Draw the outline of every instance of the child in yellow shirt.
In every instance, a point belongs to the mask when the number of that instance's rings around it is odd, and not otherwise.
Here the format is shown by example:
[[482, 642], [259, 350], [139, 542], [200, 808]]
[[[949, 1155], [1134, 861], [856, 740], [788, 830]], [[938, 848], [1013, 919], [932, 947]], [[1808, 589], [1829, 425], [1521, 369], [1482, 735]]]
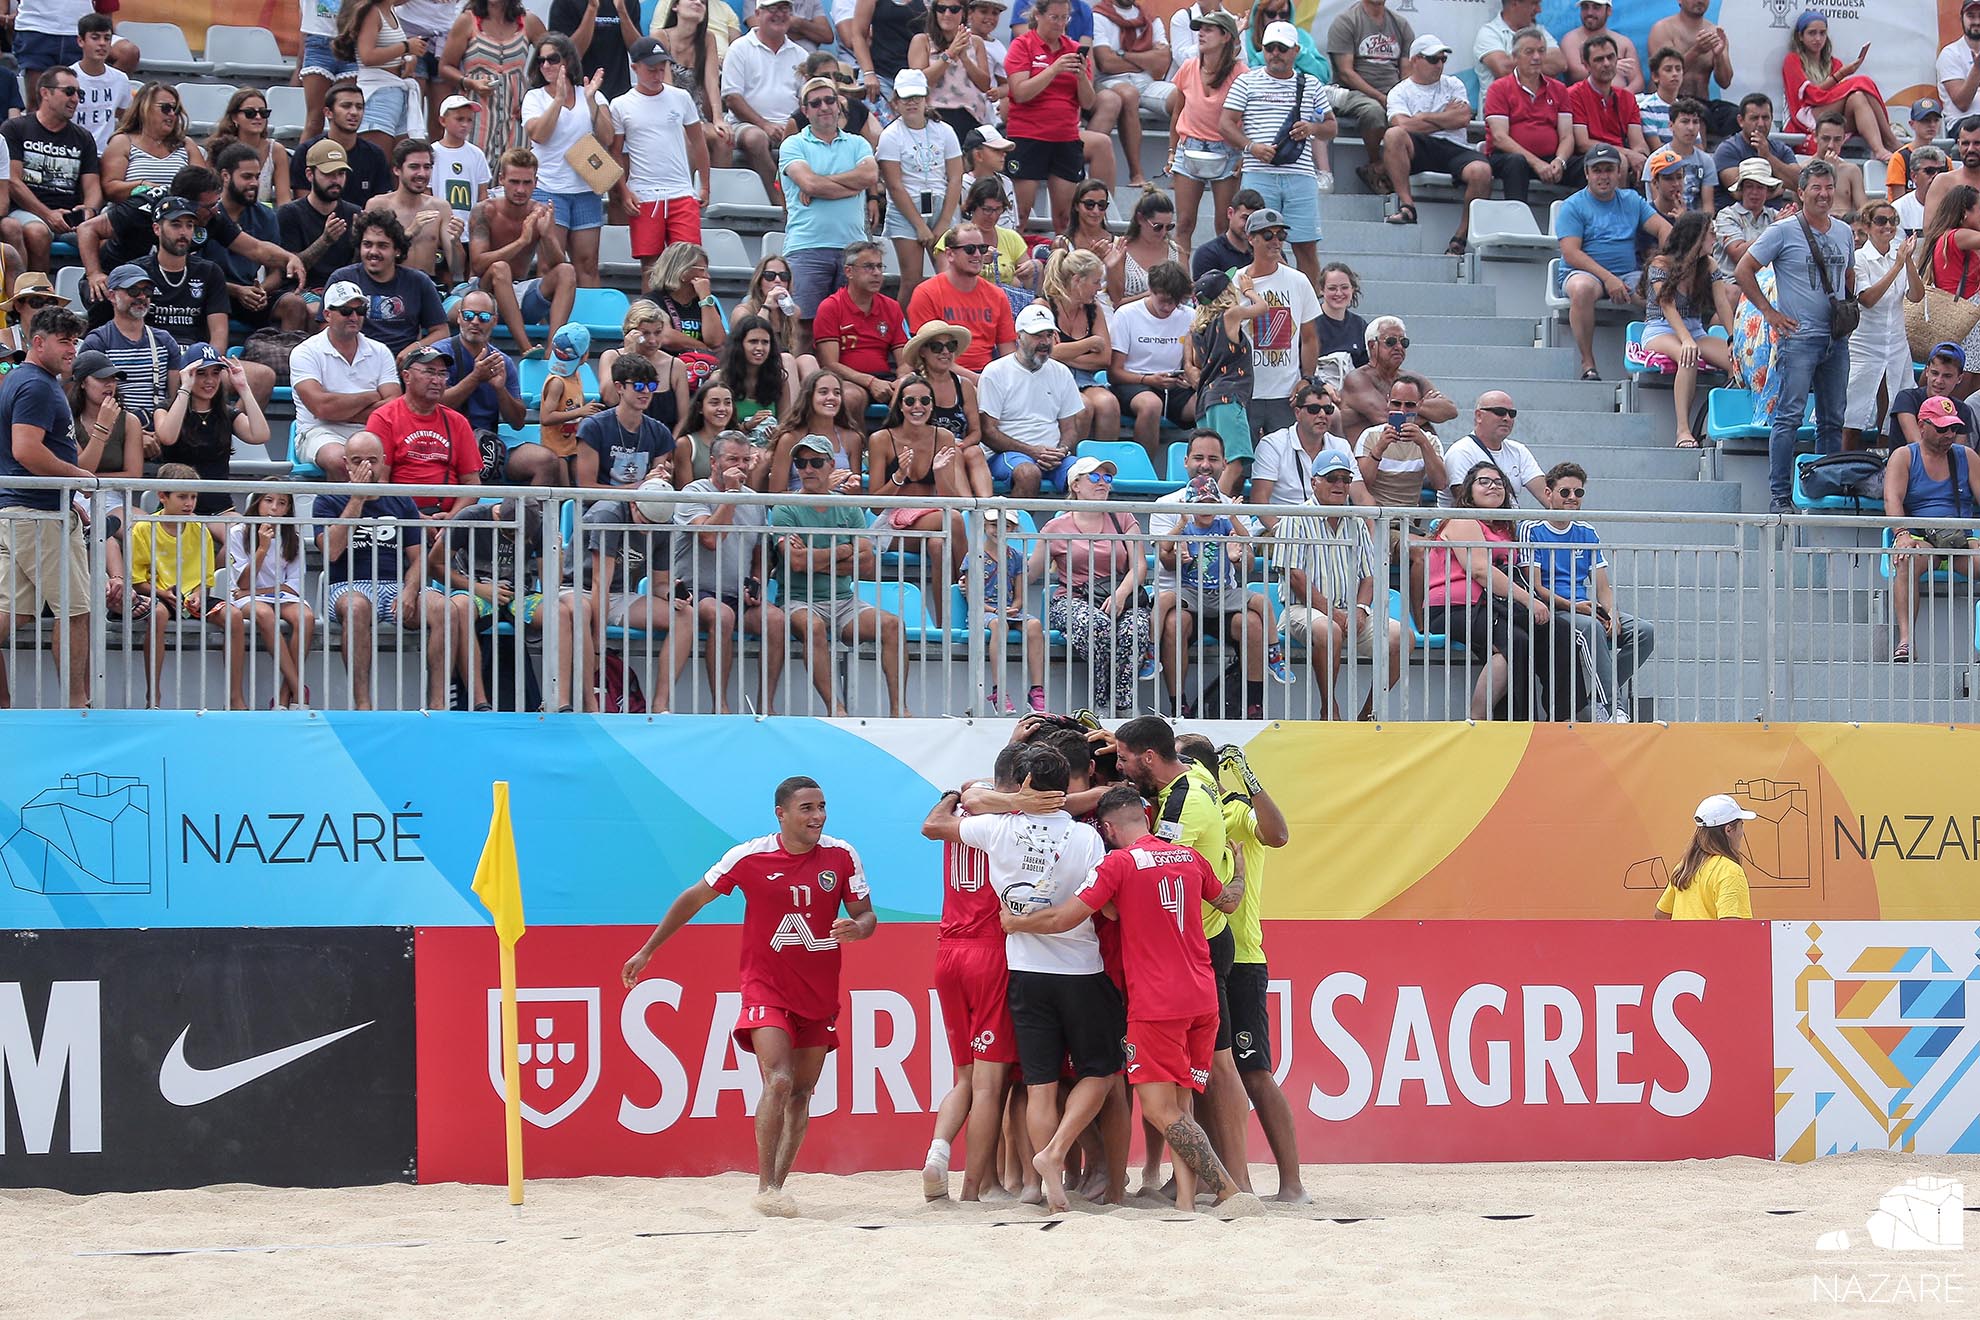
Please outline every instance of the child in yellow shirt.
[[[196, 492], [166, 488], [161, 491], [159, 514], [137, 521], [130, 532], [129, 564], [131, 588], [153, 601], [145, 640], [147, 706], [157, 706], [160, 687], [163, 624], [177, 618], [204, 618], [222, 606], [211, 594], [217, 569], [214, 539], [205, 525], [192, 521], [198, 499]], [[169, 463], [158, 468], [161, 482], [190, 482], [199, 480], [197, 471], [185, 464]]]

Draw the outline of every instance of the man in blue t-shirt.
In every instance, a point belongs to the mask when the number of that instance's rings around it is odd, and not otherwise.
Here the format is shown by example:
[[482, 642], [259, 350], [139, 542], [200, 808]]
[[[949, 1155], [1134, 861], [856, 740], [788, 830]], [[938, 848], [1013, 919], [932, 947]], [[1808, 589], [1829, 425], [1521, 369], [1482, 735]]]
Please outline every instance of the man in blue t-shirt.
[[[1760, 310], [1774, 336], [1773, 372], [1781, 387], [1774, 408], [1770, 438], [1770, 491], [1772, 512], [1792, 512], [1792, 468], [1797, 434], [1810, 392], [1815, 395], [1816, 452], [1831, 453], [1840, 450], [1851, 355], [1848, 337], [1836, 338], [1831, 335], [1831, 307], [1854, 289], [1854, 248], [1852, 227], [1832, 215], [1837, 188], [1834, 167], [1819, 159], [1802, 168], [1799, 179], [1800, 215], [1773, 223], [1747, 250], [1734, 270], [1742, 294]], [[1770, 301], [1758, 284], [1758, 270], [1770, 265], [1775, 275], [1775, 296]]]
[[1584, 468], [1566, 461], [1546, 472], [1546, 501], [1555, 516], [1523, 524], [1521, 540], [1531, 546], [1527, 563], [1531, 585], [1537, 597], [1581, 634], [1593, 655], [1597, 680], [1592, 693], [1592, 717], [1598, 721], [1629, 723], [1630, 717], [1620, 691], [1655, 645], [1652, 626], [1619, 610], [1598, 533], [1589, 524], [1571, 519], [1582, 507], [1588, 481]]
[[1585, 155], [1583, 163], [1587, 186], [1564, 201], [1555, 229], [1561, 253], [1553, 292], [1570, 300], [1569, 320], [1580, 358], [1581, 380], [1600, 380], [1593, 349], [1596, 302], [1605, 297], [1614, 304], [1639, 304], [1640, 263], [1637, 256], [1639, 234], [1661, 243], [1670, 227], [1641, 194], [1622, 187], [1623, 165], [1621, 154], [1612, 144], [1597, 143]]
[[8, 489], [7, 479], [26, 476], [67, 478], [93, 487], [95, 475], [77, 465], [78, 452], [71, 411], [59, 382], [73, 361], [87, 322], [64, 305], [38, 310], [29, 323], [28, 355], [0, 384], [0, 708], [11, 704], [4, 659], [7, 641], [18, 627], [36, 623], [47, 610], [62, 622], [56, 634], [62, 662], [66, 665], [68, 705], [78, 710], [89, 703], [87, 651], [91, 593], [82, 521], [67, 509], [71, 493], [62, 489]]
[[384, 211], [366, 211], [354, 223], [359, 261], [333, 272], [329, 282], [350, 281], [362, 289], [371, 301], [365, 328], [367, 336], [384, 344], [403, 367], [409, 349], [420, 343], [436, 343], [447, 337], [447, 320], [440, 295], [430, 276], [402, 265], [409, 248], [409, 240], [396, 216]]
[[506, 448], [500, 437], [499, 426], [523, 427], [528, 409], [522, 398], [517, 363], [490, 343], [497, 310], [493, 296], [477, 289], [463, 297], [455, 311], [459, 322], [458, 333], [438, 346], [448, 363], [447, 387], [440, 402], [465, 416], [481, 447], [483, 456], [482, 483], [499, 485], [506, 473]]
[[475, 710], [491, 710], [480, 675], [471, 598], [425, 588], [427, 533], [418, 508], [410, 498], [387, 493], [388, 471], [381, 442], [368, 432], [357, 433], [344, 448], [351, 485], [378, 487], [380, 494], [316, 495], [310, 509], [324, 566], [326, 608], [340, 621], [353, 709], [372, 710], [373, 624], [386, 615], [404, 632], [418, 631], [425, 656], [428, 685], [426, 709], [445, 709], [448, 701], [447, 656], [453, 656], [462, 684], [472, 692]]

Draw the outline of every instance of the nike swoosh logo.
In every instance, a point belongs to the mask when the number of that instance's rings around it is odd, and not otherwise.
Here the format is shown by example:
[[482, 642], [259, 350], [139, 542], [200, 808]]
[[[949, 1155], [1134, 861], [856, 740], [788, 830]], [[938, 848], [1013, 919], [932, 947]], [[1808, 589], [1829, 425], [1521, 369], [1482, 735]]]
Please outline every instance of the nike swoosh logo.
[[214, 1069], [196, 1069], [184, 1058], [184, 1047], [191, 1028], [187, 1027], [173, 1044], [160, 1068], [159, 1087], [162, 1097], [176, 1106], [189, 1107], [208, 1102], [248, 1084], [372, 1024], [368, 1021], [344, 1029]]

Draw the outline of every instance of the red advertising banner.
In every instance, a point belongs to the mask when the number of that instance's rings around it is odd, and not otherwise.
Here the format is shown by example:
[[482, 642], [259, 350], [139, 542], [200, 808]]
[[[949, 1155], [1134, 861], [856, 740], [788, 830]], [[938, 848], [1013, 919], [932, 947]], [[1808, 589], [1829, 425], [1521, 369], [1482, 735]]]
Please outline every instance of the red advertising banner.
[[[1300, 1125], [1303, 1158], [1311, 1162], [1642, 1160], [1773, 1154], [1769, 939], [1764, 923], [1433, 922], [1266, 923], [1273, 969], [1274, 1059]], [[518, 947], [525, 1161], [529, 1177], [699, 1175], [755, 1167], [751, 1115], [760, 1085], [753, 1058], [734, 1047], [737, 926], [685, 929], [628, 994], [618, 972], [648, 927], [534, 927]], [[927, 1148], [931, 1112], [952, 1081], [933, 983], [934, 930], [927, 925], [883, 927], [875, 940], [847, 947], [838, 1049], [816, 1093], [800, 1169], [845, 1172], [913, 1167]], [[420, 1180], [499, 1183], [504, 1177], [495, 936], [486, 928], [420, 928], [416, 940]]]

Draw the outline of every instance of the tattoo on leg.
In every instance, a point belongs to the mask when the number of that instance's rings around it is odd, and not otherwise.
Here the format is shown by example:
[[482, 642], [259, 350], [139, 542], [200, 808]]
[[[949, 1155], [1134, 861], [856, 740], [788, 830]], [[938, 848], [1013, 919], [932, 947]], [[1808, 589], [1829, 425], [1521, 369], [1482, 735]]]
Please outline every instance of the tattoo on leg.
[[1227, 1190], [1225, 1171], [1211, 1147], [1203, 1129], [1191, 1118], [1185, 1116], [1178, 1118], [1167, 1127], [1165, 1135], [1174, 1154], [1195, 1174], [1205, 1190], [1221, 1201]]

